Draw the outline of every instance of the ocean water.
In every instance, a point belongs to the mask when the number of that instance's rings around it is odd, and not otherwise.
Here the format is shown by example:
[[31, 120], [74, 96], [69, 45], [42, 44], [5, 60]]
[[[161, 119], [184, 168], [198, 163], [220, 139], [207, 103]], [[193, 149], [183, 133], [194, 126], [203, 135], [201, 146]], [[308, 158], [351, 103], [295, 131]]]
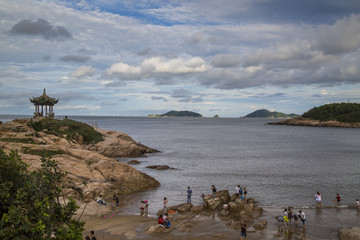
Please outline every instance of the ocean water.
[[[227, 189], [233, 194], [237, 185], [247, 188], [249, 197], [254, 197], [262, 206], [281, 207], [292, 206], [300, 208], [306, 206], [314, 206], [314, 194], [318, 191], [322, 194], [324, 206], [334, 206], [336, 193], [341, 194], [343, 206], [355, 206], [355, 198], [360, 198], [360, 129], [302, 127], [270, 125], [265, 123], [275, 120], [261, 119], [229, 118], [158, 118], [136, 117], [112, 117], [70, 116], [69, 118], [91, 124], [96, 124], [99, 128], [124, 132], [130, 135], [134, 140], [161, 151], [143, 158], [120, 158], [119, 161], [124, 162], [134, 159], [141, 161], [140, 165], [133, 166], [158, 180], [161, 184], [159, 188], [127, 196], [123, 196], [123, 200], [130, 204], [129, 212], [137, 211], [139, 200], [148, 200], [154, 209], [160, 209], [162, 205], [162, 199], [167, 196], [170, 205], [186, 202], [186, 192], [188, 185], [193, 189], [193, 195], [192, 200], [194, 204], [201, 203], [201, 194], [210, 194], [210, 185], [215, 185], [218, 190]], [[152, 164], [167, 165], [174, 169], [160, 171], [144, 168]], [[0, 116], [0, 121], [12, 120], [15, 116]]]

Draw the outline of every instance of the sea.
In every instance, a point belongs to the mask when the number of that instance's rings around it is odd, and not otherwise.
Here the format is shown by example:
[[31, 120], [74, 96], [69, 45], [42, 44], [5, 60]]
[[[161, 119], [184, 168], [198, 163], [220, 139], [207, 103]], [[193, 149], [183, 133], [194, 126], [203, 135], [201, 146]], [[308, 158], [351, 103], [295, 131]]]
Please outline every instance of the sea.
[[[231, 194], [235, 192], [235, 186], [247, 187], [248, 197], [254, 197], [260, 206], [281, 207], [292, 206], [297, 207], [314, 206], [314, 196], [316, 192], [321, 192], [324, 206], [333, 206], [337, 192], [341, 197], [341, 205], [346, 206], [355, 206], [355, 199], [360, 199], [360, 129], [348, 128], [310, 127], [271, 125], [266, 123], [280, 120], [268, 119], [241, 118], [135, 117], [81, 116], [67, 116], [70, 118], [103, 129], [125, 132], [138, 142], [161, 151], [139, 158], [117, 158], [118, 161], [126, 163], [130, 160], [139, 160], [141, 164], [132, 166], [158, 180], [162, 184], [158, 188], [135, 195], [133, 200], [130, 196], [129, 201], [147, 200], [160, 209], [165, 196], [169, 201], [169, 205], [182, 203], [186, 201], [187, 187], [190, 186], [193, 192], [192, 200], [194, 204], [201, 203], [201, 194], [211, 194], [211, 184], [219, 190], [227, 189]], [[156, 170], [145, 167], [149, 165], [167, 165], [172, 169], [164, 170]], [[29, 116], [0, 116], [0, 121], [6, 122], [18, 118], [31, 117]], [[63, 115], [56, 118], [62, 119]]]
[[[277, 225], [276, 216], [281, 215], [284, 208], [291, 206], [295, 212], [301, 209], [306, 212], [308, 228], [303, 233], [308, 239], [321, 240], [327, 239], [336, 240], [338, 229], [347, 226], [360, 226], [360, 211], [355, 209], [355, 201], [360, 198], [360, 129], [348, 128], [309, 127], [271, 125], [267, 123], [280, 120], [270, 119], [230, 118], [145, 117], [67, 116], [71, 119], [83, 122], [102, 129], [120, 131], [128, 134], [136, 141], [161, 151], [138, 158], [116, 158], [121, 162], [126, 163], [131, 160], [137, 160], [142, 163], [133, 167], [153, 177], [161, 183], [159, 187], [142, 192], [120, 196], [120, 214], [139, 214], [139, 201], [144, 200], [150, 201], [149, 216], [156, 217], [158, 210], [162, 209], [163, 197], [167, 198], [170, 206], [185, 203], [187, 198], [187, 186], [193, 190], [192, 203], [197, 206], [202, 203], [201, 194], [211, 194], [211, 184], [219, 190], [229, 190], [230, 194], [235, 193], [235, 186], [247, 187], [248, 197], [255, 198], [257, 205], [264, 207], [264, 216], [267, 220], [270, 233], [266, 239], [273, 239], [271, 229], [276, 232]], [[323, 210], [315, 209], [315, 192], [321, 192], [323, 203]], [[19, 118], [28, 118], [32, 116], [0, 116], [0, 121], [4, 122]], [[171, 168], [163, 171], [145, 168], [150, 165], [167, 165]], [[337, 192], [341, 197], [341, 204], [337, 205], [335, 201]], [[291, 236], [291, 232], [283, 239], [297, 239], [297, 235]], [[65, 116], [57, 116], [59, 120]], [[112, 196], [107, 196], [110, 201]]]

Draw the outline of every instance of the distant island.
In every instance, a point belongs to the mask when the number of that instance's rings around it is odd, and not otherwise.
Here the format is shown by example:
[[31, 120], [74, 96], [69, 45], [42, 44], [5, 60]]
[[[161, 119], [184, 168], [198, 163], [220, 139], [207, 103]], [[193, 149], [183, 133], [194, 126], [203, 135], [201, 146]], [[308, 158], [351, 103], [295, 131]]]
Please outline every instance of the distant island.
[[245, 116], [244, 118], [292, 118], [299, 117], [299, 115], [293, 113], [291, 114], [287, 114], [280, 112], [275, 112], [277, 111], [271, 112], [265, 109], [260, 109], [262, 110], [257, 110]]
[[148, 117], [202, 117], [202, 115], [198, 113], [189, 111], [176, 111], [172, 110], [174, 111], [170, 111], [164, 114], [158, 115], [148, 115]]
[[273, 122], [268, 124], [277, 125], [283, 125], [306, 126], [336, 127], [359, 128], [360, 126], [360, 103], [333, 103], [331, 104], [326, 104], [319, 107], [315, 107], [306, 112], [300, 117], [279, 122]]

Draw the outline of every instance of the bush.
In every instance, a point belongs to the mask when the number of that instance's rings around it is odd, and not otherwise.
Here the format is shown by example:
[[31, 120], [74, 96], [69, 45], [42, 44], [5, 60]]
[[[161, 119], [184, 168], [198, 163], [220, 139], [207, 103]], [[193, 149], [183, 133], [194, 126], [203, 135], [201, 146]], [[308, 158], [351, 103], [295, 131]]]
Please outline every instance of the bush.
[[29, 126], [30, 126], [36, 131], [46, 131], [46, 133], [55, 135], [62, 138], [65, 134], [68, 140], [78, 140], [80, 135], [81, 136], [85, 144], [97, 143], [103, 140], [101, 133], [97, 132], [90, 126], [84, 123], [83, 123], [68, 119], [60, 120], [45, 118], [38, 121], [33, 122], [29, 122]]
[[42, 168], [32, 172], [28, 172], [28, 166], [20, 158], [17, 152], [11, 152], [8, 156], [0, 148], [0, 239], [8, 240], [13, 239], [48, 239], [54, 233], [57, 239], [82, 239], [82, 234], [84, 223], [73, 219], [72, 218], [78, 208], [74, 200], [70, 199], [68, 203], [60, 203], [62, 189], [64, 185], [63, 179], [65, 174], [60, 171], [56, 162], [46, 158], [42, 158]]

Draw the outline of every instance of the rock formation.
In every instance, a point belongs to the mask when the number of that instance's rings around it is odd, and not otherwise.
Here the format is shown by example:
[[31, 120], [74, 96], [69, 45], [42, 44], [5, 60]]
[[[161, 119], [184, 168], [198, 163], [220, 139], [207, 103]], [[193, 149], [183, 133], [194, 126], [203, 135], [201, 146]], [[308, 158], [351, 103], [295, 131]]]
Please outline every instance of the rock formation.
[[51, 158], [58, 162], [60, 169], [67, 172], [67, 179], [69, 182], [65, 189], [66, 195], [87, 202], [95, 200], [99, 194], [109, 198], [114, 194], [127, 194], [132, 192], [145, 190], [154, 187], [159, 186], [159, 182], [147, 175], [126, 164], [119, 162], [109, 157], [129, 157], [138, 156], [147, 153], [156, 152], [156, 150], [147, 147], [134, 141], [133, 139], [124, 133], [97, 129], [103, 136], [104, 140], [96, 144], [86, 145], [81, 145], [81, 138], [77, 141], [71, 140], [46, 133], [46, 129], [42, 132], [37, 132], [26, 124], [30, 121], [25, 119], [5, 123], [0, 125], [0, 148], [7, 152], [14, 151], [18, 151], [23, 161], [29, 164], [29, 169], [32, 170], [41, 167], [41, 157], [45, 155], [51, 155]]
[[358, 227], [346, 227], [339, 230], [338, 233], [339, 240], [359, 240], [360, 238], [360, 228]]

